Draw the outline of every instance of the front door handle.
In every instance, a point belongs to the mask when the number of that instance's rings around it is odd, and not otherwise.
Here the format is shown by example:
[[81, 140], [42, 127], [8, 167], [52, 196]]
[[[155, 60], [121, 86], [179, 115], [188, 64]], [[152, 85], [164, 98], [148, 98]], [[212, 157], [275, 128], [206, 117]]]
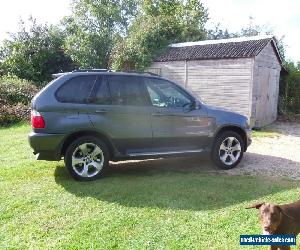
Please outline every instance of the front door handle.
[[157, 113], [152, 113], [152, 116], [165, 116], [165, 114], [160, 112], [155, 112]]
[[103, 113], [101, 114], [106, 113], [107, 113], [107, 110], [105, 109], [99, 109], [101, 110], [96, 110], [95, 113]]

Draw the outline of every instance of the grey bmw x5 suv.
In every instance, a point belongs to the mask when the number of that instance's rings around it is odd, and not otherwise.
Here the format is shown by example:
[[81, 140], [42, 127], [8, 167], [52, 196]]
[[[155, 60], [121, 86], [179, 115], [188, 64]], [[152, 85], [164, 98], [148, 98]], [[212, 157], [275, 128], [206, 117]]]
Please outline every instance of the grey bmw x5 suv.
[[39, 160], [60, 160], [64, 158], [65, 164], [70, 174], [77, 180], [93, 180], [103, 175], [108, 168], [110, 160], [114, 161], [127, 159], [160, 157], [198, 154], [202, 152], [210, 152], [212, 160], [217, 166], [223, 169], [229, 169], [235, 167], [241, 160], [251, 141], [250, 137], [251, 131], [248, 119], [244, 116], [205, 105], [192, 94], [178, 85], [166, 79], [150, 73], [138, 73], [112, 72], [105, 70], [83, 70], [61, 74], [37, 94], [32, 101], [32, 111], [31, 115], [32, 131], [29, 135], [29, 142]]

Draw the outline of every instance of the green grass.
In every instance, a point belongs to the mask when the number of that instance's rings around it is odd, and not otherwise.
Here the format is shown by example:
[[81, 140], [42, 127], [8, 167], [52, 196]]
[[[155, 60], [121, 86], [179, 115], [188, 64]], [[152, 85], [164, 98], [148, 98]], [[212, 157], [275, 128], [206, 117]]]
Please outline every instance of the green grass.
[[96, 181], [87, 183], [76, 182], [70, 178], [62, 162], [54, 162], [36, 161], [27, 142], [27, 134], [31, 128], [27, 125], [23, 124], [0, 130], [0, 249], [143, 249], [253, 249], [239, 246], [239, 234], [260, 234], [257, 211], [243, 209], [256, 201], [271, 201], [283, 203], [299, 199], [300, 183], [290, 180], [259, 178], [247, 176], [230, 176], [206, 172], [200, 168], [192, 168], [184, 161], [181, 169], [164, 167], [165, 160], [159, 161], [162, 167], [152, 167], [152, 162], [123, 164], [111, 170], [106, 177]]
[[268, 137], [272, 138], [281, 136], [283, 134], [278, 131], [271, 129], [267, 127], [265, 128], [264, 128], [260, 130], [253, 130], [252, 133], [252, 137], [257, 138]]

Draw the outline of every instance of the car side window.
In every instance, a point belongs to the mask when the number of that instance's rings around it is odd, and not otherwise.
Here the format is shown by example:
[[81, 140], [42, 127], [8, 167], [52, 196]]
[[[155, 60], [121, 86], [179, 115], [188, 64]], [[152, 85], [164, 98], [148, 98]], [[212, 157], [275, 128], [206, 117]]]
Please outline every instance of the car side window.
[[141, 77], [131, 76], [109, 76], [108, 78], [108, 82], [111, 96], [112, 104], [115, 105], [126, 105], [139, 106], [143, 106], [147, 105], [147, 100], [146, 95], [144, 89], [143, 91], [142, 79]]
[[97, 79], [97, 76], [93, 75], [88, 75], [84, 76], [77, 76], [70, 79], [63, 84], [57, 91], [55, 95], [57, 99], [59, 102], [70, 103], [87, 103], [89, 97], [90, 97], [92, 89]]
[[103, 105], [107, 105], [111, 104], [111, 98], [108, 86], [106, 79], [101, 80], [103, 81], [98, 81], [96, 86], [95, 87], [95, 93], [91, 101], [91, 103], [96, 104]]
[[188, 104], [192, 103], [192, 98], [180, 88], [168, 81], [162, 79], [150, 78], [145, 78], [145, 84], [147, 89], [153, 106], [171, 108], [181, 108]]

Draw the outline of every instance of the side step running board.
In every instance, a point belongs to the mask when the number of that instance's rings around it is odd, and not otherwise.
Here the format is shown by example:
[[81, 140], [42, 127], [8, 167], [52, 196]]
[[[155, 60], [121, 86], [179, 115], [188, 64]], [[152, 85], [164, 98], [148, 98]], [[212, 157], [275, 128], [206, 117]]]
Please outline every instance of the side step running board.
[[157, 152], [143, 152], [131, 153], [127, 155], [134, 157], [135, 156], [147, 156], [166, 155], [179, 154], [192, 153], [198, 153], [203, 152], [203, 149], [196, 149], [194, 150], [175, 151], [171, 151]]

